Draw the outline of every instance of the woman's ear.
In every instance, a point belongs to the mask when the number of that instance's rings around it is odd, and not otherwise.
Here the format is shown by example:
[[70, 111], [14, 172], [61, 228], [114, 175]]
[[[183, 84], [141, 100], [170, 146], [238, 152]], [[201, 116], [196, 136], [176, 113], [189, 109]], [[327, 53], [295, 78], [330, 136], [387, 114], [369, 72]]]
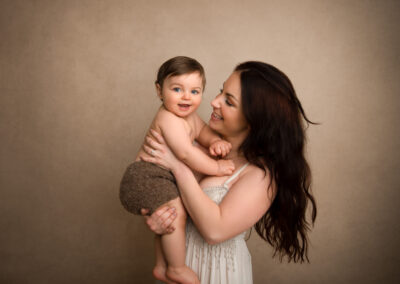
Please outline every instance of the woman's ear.
[[162, 102], [163, 100], [162, 95], [162, 91], [161, 87], [159, 83], [155, 83], [155, 84], [157, 95], [160, 99]]

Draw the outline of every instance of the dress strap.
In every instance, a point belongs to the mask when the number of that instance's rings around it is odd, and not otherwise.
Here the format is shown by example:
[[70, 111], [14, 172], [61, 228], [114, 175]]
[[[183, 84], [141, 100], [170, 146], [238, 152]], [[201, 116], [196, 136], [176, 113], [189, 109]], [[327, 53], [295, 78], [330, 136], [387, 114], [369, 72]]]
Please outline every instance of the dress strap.
[[244, 164], [238, 171], [237, 171], [226, 180], [223, 185], [226, 187], [227, 187], [229, 183], [233, 180], [247, 167], [249, 163]]

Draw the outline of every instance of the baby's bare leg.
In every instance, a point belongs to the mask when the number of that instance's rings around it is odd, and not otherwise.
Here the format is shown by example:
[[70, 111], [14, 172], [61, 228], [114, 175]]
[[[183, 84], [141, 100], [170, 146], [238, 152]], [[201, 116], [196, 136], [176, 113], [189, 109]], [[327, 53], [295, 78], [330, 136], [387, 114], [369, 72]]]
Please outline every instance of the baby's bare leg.
[[161, 244], [167, 264], [167, 274], [168, 278], [177, 282], [185, 284], [200, 283], [196, 274], [189, 268], [185, 264], [186, 247], [185, 240], [186, 212], [180, 198], [177, 198], [168, 202], [168, 206], [176, 208], [177, 217], [173, 223], [175, 230], [170, 234], [165, 234], [161, 236]]
[[158, 234], [155, 237], [155, 248], [156, 264], [154, 268], [153, 269], [153, 276], [157, 279], [162, 281], [168, 284], [176, 284], [176, 282], [169, 280], [166, 275], [167, 266], [166, 262], [161, 246], [161, 238]]

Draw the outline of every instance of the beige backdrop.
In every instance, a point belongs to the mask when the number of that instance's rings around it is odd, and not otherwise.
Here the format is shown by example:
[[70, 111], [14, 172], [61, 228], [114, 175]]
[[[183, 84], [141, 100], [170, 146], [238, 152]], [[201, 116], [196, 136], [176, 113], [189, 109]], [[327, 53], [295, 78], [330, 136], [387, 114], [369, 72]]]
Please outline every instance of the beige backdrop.
[[253, 233], [248, 243], [252, 254], [255, 284], [264, 283], [400, 283], [398, 203], [400, 195], [399, 161], [400, 57], [400, 1], [186, 1], [168, 0], [146, 1], [0, 1], [0, 156], [0, 283], [152, 283], [151, 272], [153, 261], [152, 234], [146, 230], [141, 219], [128, 214], [119, 203], [118, 188], [122, 173], [137, 151], [158, 104], [153, 85], [157, 68], [165, 60], [177, 55], [187, 55], [197, 59], [205, 66], [208, 83], [200, 114], [207, 120], [211, 109], [209, 103], [236, 64], [246, 60], [262, 60], [277, 66], [291, 78], [309, 118], [323, 124], [309, 128], [308, 155], [314, 175], [314, 190], [319, 209], [317, 221], [311, 235], [310, 264], [281, 263], [271, 257], [272, 250]]

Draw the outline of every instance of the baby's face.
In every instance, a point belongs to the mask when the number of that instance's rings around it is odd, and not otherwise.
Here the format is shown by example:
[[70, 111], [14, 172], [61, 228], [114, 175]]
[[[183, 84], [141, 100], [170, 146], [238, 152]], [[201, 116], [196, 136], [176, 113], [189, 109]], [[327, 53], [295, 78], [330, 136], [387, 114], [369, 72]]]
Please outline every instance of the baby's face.
[[191, 73], [168, 77], [164, 80], [162, 88], [157, 84], [157, 91], [158, 95], [162, 100], [165, 108], [169, 111], [180, 117], [185, 117], [196, 111], [200, 104], [202, 99], [203, 89], [203, 79], [198, 72]]

